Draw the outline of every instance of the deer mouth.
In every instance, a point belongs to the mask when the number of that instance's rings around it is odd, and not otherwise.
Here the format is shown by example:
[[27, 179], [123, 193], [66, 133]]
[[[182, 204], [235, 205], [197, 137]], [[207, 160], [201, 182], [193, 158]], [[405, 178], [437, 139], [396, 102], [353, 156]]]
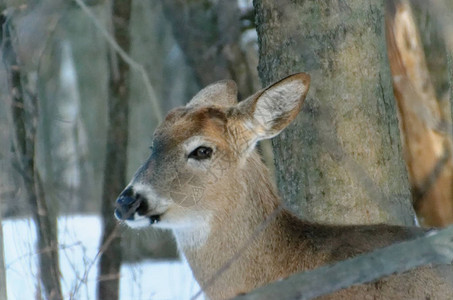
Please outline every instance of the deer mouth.
[[117, 219], [123, 221], [131, 227], [144, 227], [159, 223], [168, 208], [167, 202], [159, 199], [152, 190], [138, 186], [130, 185], [121, 193], [116, 201], [115, 215]]
[[136, 210], [136, 212], [138, 215], [139, 216], [144, 217], [149, 219], [151, 225], [158, 223], [161, 219], [161, 217], [163, 214], [164, 213], [156, 214], [156, 212], [150, 209], [148, 204], [146, 200], [142, 200], [138, 206]]
[[162, 214], [156, 214], [156, 212], [149, 209], [149, 205], [145, 199], [141, 199], [134, 201], [127, 199], [125, 200], [121, 200], [127, 204], [121, 205], [117, 205], [115, 211], [115, 215], [119, 220], [123, 220], [128, 223], [132, 223], [139, 220], [148, 219], [150, 225], [158, 223], [161, 219]]
[[153, 215], [149, 216], [149, 218], [151, 225], [154, 224], [158, 223], [160, 220], [161, 215]]

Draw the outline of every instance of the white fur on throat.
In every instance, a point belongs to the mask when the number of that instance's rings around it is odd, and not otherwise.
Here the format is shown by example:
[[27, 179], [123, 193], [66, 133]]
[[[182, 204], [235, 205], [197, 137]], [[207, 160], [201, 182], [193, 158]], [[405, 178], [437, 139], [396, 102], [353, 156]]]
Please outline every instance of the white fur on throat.
[[203, 246], [209, 236], [211, 229], [210, 220], [211, 218], [209, 213], [203, 217], [201, 216], [194, 220], [192, 219], [190, 224], [186, 224], [189, 226], [179, 226], [173, 229], [174, 236], [175, 236], [178, 247], [178, 249], [182, 252], [189, 249], [197, 249]]

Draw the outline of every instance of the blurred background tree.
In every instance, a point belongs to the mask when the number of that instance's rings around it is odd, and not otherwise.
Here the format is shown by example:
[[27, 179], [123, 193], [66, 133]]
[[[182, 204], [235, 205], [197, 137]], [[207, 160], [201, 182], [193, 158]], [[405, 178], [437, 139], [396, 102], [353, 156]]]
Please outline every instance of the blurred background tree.
[[2, 17], [2, 55], [7, 74], [7, 85], [11, 103], [10, 107], [12, 138], [12, 148], [14, 156], [11, 162], [16, 171], [24, 192], [24, 196], [29, 206], [32, 218], [36, 224], [37, 248], [39, 267], [38, 275], [42, 284], [43, 293], [46, 299], [62, 299], [59, 264], [56, 210], [50, 207], [49, 203], [46, 199], [46, 195], [40, 174], [37, 168], [37, 125], [39, 117], [39, 99], [36, 78], [36, 69], [26, 66], [22, 61], [19, 55], [19, 43], [18, 32], [14, 24]]

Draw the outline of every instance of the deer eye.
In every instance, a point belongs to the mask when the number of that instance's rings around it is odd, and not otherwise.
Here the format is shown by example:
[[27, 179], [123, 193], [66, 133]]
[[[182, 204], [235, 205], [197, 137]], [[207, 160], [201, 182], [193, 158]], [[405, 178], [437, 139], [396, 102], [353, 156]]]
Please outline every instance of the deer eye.
[[188, 158], [192, 158], [198, 160], [202, 160], [211, 158], [213, 152], [212, 148], [203, 146], [200, 146], [194, 150], [189, 154]]

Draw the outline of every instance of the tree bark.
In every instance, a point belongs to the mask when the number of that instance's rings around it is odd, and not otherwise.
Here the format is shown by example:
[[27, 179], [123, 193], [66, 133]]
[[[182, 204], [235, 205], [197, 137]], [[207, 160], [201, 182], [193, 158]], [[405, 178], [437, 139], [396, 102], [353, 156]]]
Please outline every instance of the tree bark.
[[410, 196], [406, 172], [402, 158], [399, 134], [387, 58], [385, 54], [384, 8], [381, 2], [352, 0], [336, 1], [283, 1], [255, 0], [260, 61], [259, 74], [265, 85], [289, 74], [302, 71], [309, 73], [312, 77], [310, 91], [301, 113], [293, 124], [273, 140], [277, 183], [286, 204], [305, 219], [333, 223], [373, 223], [384, 222], [396, 224], [413, 224], [414, 214], [409, 202]]
[[[123, 60], [118, 60], [112, 49], [110, 56], [110, 68], [108, 114], [109, 123], [107, 135], [106, 158], [104, 173], [103, 193], [101, 210], [103, 226], [103, 234], [101, 242], [101, 254], [98, 281], [98, 299], [119, 299], [119, 274], [121, 263], [121, 254], [120, 237], [117, 227], [117, 223], [113, 216], [116, 198], [124, 187], [126, 183], [128, 125], [129, 71], [129, 65]], [[113, 0], [112, 7], [113, 34], [118, 44], [124, 51], [128, 52], [130, 44], [129, 29], [131, 6], [131, 0]]]
[[16, 158], [15, 162], [23, 180], [24, 189], [27, 194], [27, 199], [30, 206], [37, 233], [37, 248], [39, 264], [39, 276], [44, 289], [46, 299], [62, 299], [59, 263], [57, 229], [56, 214], [51, 214], [47, 204], [43, 187], [36, 165], [36, 138], [39, 108], [39, 100], [37, 96], [37, 91], [33, 89], [34, 85], [28, 82], [27, 74], [24, 73], [25, 66], [20, 62], [17, 54], [19, 45], [15, 44], [17, 38], [13, 26], [10, 22], [5, 22], [2, 27], [4, 35], [0, 38], [3, 42], [3, 59], [7, 70], [8, 84], [10, 93], [13, 136], [13, 148]]

